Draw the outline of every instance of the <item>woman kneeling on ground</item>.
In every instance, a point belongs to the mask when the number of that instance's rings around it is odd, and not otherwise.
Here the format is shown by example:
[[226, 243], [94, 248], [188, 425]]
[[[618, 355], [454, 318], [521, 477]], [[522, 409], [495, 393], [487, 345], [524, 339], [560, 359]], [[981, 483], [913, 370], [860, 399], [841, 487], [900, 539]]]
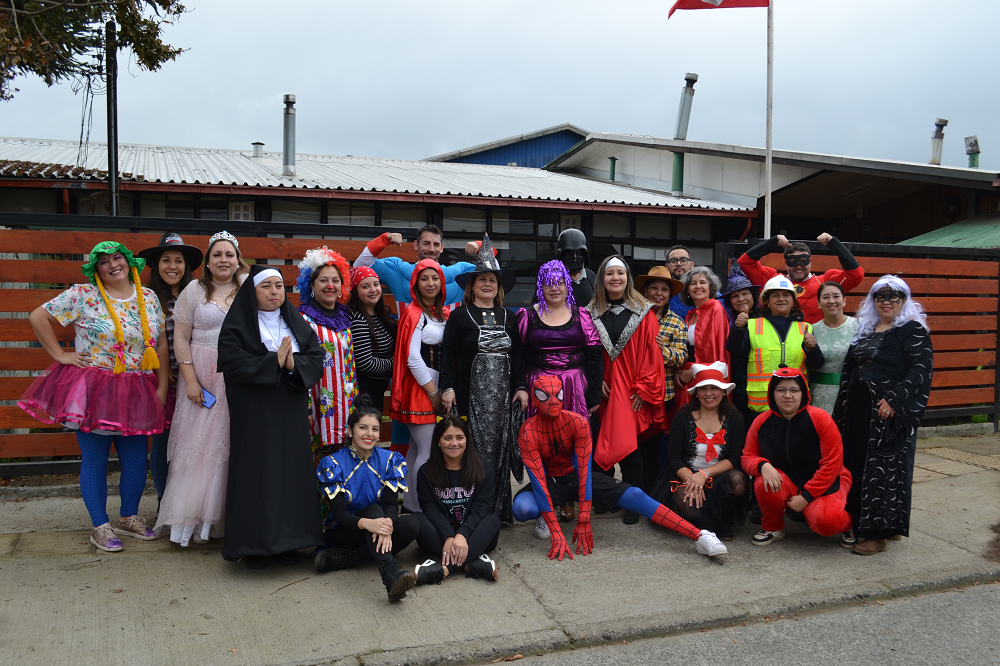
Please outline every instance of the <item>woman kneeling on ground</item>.
[[430, 558], [415, 568], [416, 584], [438, 583], [459, 571], [466, 571], [466, 577], [482, 578], [491, 582], [499, 578], [496, 564], [487, 554], [496, 548], [500, 530], [500, 518], [491, 512], [495, 493], [492, 467], [480, 457], [473, 442], [466, 422], [454, 415], [447, 415], [438, 422], [432, 436], [432, 445], [429, 461], [419, 469], [417, 491], [422, 513], [414, 514], [421, 525], [417, 540], [421, 550]]
[[414, 577], [409, 571], [401, 570], [395, 555], [411, 543], [417, 535], [419, 527], [415, 517], [408, 515], [398, 516], [398, 491], [405, 491], [406, 463], [400, 454], [378, 447], [382, 413], [375, 407], [366, 393], [355, 398], [353, 411], [347, 422], [348, 444], [320, 460], [316, 473], [322, 489], [330, 503], [325, 540], [329, 548], [316, 553], [314, 564], [318, 573], [355, 567], [368, 560], [377, 562], [390, 601], [401, 600], [414, 585]]
[[784, 539], [784, 516], [786, 509], [802, 515], [811, 530], [822, 536], [831, 536], [841, 532], [841, 546], [848, 548], [855, 546], [851, 532], [851, 518], [845, 509], [847, 496], [852, 484], [851, 473], [843, 466], [843, 447], [840, 434], [831, 416], [821, 409], [810, 405], [808, 388], [800, 370], [781, 366], [772, 375], [767, 392], [770, 410], [756, 419], [748, 432], [742, 459], [742, 467], [754, 480], [754, 491], [762, 513], [762, 530], [753, 536], [752, 543], [761, 547]]

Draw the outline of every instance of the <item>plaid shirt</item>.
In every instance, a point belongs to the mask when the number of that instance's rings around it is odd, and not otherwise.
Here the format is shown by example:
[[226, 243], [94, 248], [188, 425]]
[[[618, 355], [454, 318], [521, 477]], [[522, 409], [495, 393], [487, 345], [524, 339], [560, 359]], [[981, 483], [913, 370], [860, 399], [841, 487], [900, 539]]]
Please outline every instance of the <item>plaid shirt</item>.
[[664, 402], [672, 400], [675, 396], [674, 371], [686, 362], [688, 354], [687, 345], [687, 331], [681, 319], [673, 312], [665, 308], [664, 313], [659, 320], [659, 335], [666, 340], [666, 344], [661, 346], [662, 353], [665, 369], [665, 380], [666, 388]]

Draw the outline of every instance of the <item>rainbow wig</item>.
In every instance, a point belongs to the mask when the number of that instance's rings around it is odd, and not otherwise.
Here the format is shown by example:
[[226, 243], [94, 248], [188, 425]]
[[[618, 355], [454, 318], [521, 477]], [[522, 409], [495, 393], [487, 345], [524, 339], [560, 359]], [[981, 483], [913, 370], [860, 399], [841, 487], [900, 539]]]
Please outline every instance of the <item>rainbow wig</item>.
[[547, 286], [553, 286], [561, 284], [565, 284], [567, 288], [567, 294], [566, 299], [568, 306], [575, 307], [576, 305], [573, 295], [572, 284], [572, 280], [568, 270], [564, 264], [559, 260], [551, 260], [542, 265], [538, 271], [536, 295], [539, 306], [540, 312], [547, 312], [548, 310], [544, 297], [543, 288]]
[[297, 280], [297, 285], [300, 295], [300, 305], [306, 304], [313, 299], [312, 278], [315, 272], [325, 266], [334, 266], [340, 274], [342, 283], [341, 294], [338, 298], [338, 302], [346, 305], [350, 296], [350, 268], [348, 263], [342, 255], [335, 251], [330, 250], [326, 245], [320, 248], [315, 248], [307, 251], [303, 260], [299, 262], [300, 271]]

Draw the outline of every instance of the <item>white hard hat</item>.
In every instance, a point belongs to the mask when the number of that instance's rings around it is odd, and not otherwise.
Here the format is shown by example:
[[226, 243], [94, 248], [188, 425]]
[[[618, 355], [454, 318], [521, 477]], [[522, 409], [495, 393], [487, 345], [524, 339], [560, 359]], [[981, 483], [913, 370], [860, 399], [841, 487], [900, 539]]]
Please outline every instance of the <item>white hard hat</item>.
[[760, 298], [762, 302], [766, 300], [767, 295], [770, 291], [781, 290], [789, 291], [794, 295], [796, 292], [794, 284], [785, 276], [779, 275], [768, 280], [761, 291]]

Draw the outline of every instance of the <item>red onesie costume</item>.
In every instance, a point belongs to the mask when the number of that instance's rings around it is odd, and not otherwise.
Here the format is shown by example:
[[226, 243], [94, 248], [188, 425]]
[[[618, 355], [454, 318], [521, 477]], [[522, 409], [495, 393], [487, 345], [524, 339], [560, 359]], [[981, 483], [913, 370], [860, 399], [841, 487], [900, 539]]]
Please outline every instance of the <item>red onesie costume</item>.
[[563, 389], [561, 379], [548, 375], [537, 378], [532, 386], [532, 400], [537, 412], [523, 423], [519, 435], [520, 452], [531, 483], [518, 493], [513, 502], [514, 516], [520, 521], [530, 521], [542, 514], [551, 534], [550, 558], [562, 560], [564, 554], [573, 557], [553, 508], [579, 499], [578, 521], [572, 537], [578, 554], [585, 555], [593, 551], [593, 536], [591, 528], [591, 507], [594, 500], [613, 509], [620, 507], [645, 515], [651, 522], [675, 531], [698, 542], [698, 552], [707, 555], [725, 554], [726, 549], [712, 532], [700, 530], [638, 489], [605, 475], [591, 473], [592, 448], [590, 428], [587, 419], [578, 414], [562, 409]]

